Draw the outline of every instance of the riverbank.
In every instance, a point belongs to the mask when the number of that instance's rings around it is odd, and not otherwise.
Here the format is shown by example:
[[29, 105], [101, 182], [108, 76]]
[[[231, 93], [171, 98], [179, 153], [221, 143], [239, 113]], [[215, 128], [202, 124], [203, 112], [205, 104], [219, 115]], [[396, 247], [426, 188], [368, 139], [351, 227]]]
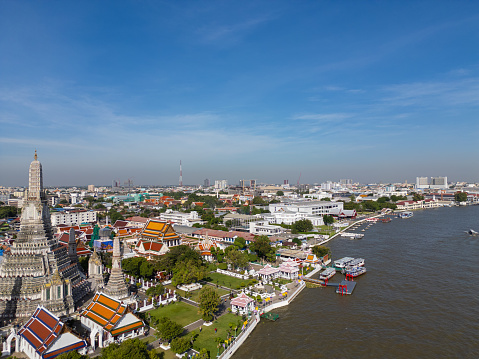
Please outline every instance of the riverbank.
[[[414, 216], [406, 220], [394, 220], [387, 224], [377, 224], [370, 227], [362, 240], [341, 239], [332, 241], [328, 245], [336, 257], [348, 256], [366, 258], [368, 273], [354, 280], [359, 283], [352, 296], [331, 295], [330, 291], [318, 288], [305, 290], [289, 307], [278, 310], [281, 323], [265, 323], [257, 327], [246, 343], [234, 355], [234, 359], [302, 357], [306, 358], [329, 357], [339, 357], [364, 359], [374, 357], [399, 358], [449, 358], [454, 357], [479, 358], [479, 348], [475, 334], [479, 328], [476, 318], [479, 314], [479, 306], [471, 304], [479, 288], [479, 272], [474, 268], [479, 252], [479, 239], [464, 232], [470, 228], [479, 228], [479, 206], [464, 206], [416, 211]], [[443, 276], [445, 263], [461, 263], [461, 271], [454, 276]]]

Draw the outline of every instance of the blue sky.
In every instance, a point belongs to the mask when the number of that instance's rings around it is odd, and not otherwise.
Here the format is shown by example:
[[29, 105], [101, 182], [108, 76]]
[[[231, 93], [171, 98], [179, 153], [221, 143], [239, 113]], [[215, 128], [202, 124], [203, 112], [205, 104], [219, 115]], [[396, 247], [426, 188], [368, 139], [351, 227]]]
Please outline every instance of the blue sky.
[[256, 178], [259, 182], [280, 183], [285, 179], [310, 183], [349, 178], [362, 183], [412, 181], [418, 176], [447, 176], [452, 180], [479, 181], [479, 5], [476, 1], [85, 1], [5, 1], [0, 3], [0, 186], [27, 185], [27, 168], [36, 147], [44, 169], [45, 185], [111, 184], [112, 179], [133, 179], [135, 184], [178, 184], [179, 160], [183, 162], [183, 182], [190, 185], [223, 178], [235, 183], [242, 178]]

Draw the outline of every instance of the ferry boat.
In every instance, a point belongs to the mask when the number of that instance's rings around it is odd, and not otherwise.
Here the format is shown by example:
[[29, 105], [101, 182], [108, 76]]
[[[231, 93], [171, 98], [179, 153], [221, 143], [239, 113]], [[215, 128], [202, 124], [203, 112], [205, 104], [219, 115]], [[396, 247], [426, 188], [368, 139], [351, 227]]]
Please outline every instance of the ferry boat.
[[351, 257], [345, 257], [338, 260], [334, 261], [334, 266], [338, 268], [344, 268], [347, 264], [353, 260], [355, 259]]
[[353, 267], [345, 270], [344, 273], [345, 274], [348, 276], [352, 277], [356, 277], [365, 273], [366, 273], [366, 267], [362, 266], [363, 267]]
[[413, 213], [408, 211], [404, 211], [406, 212], [402, 212], [398, 213], [398, 218], [409, 218], [413, 216]]
[[353, 267], [364, 266], [365, 262], [366, 261], [362, 258], [357, 258], [355, 259], [354, 259], [348, 263], [347, 264], [345, 268], [348, 269]]
[[343, 237], [345, 237], [353, 239], [359, 239], [364, 237], [364, 234], [354, 233], [343, 232], [341, 235]]
[[336, 274], [336, 270], [333, 268], [328, 268], [321, 273], [320, 274], [320, 279], [323, 280], [329, 279], [335, 275]]

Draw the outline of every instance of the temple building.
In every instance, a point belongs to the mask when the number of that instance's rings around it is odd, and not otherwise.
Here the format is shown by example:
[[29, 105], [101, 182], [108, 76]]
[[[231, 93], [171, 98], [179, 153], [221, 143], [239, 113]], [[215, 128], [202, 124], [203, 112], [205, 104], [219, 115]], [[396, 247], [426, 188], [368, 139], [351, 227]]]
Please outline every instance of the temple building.
[[114, 341], [120, 342], [129, 338], [133, 338], [144, 333], [144, 323], [137, 317], [133, 314], [129, 312], [127, 305], [101, 292], [97, 292], [92, 300], [87, 307], [81, 314], [81, 324], [90, 331], [90, 337], [91, 345], [94, 349], [98, 347], [102, 348], [107, 346]]
[[136, 256], [142, 256], [148, 259], [148, 260], [158, 258], [158, 257], [167, 253], [170, 247], [177, 246], [181, 244], [180, 238], [173, 228], [173, 226], [168, 222], [156, 219], [149, 219], [147, 223], [139, 235], [139, 239], [135, 247]]
[[12, 353], [12, 342], [15, 338], [15, 352], [23, 352], [29, 359], [52, 359], [61, 354], [76, 350], [86, 351], [87, 343], [69, 331], [69, 330], [59, 318], [42, 306], [39, 306], [30, 318], [20, 329], [17, 334], [13, 329], [4, 345], [7, 356]]
[[22, 321], [30, 317], [40, 303], [46, 309], [57, 316], [67, 315], [74, 312], [76, 303], [89, 291], [89, 284], [80, 270], [74, 257], [77, 248], [69, 248], [74, 245], [74, 241], [69, 241], [68, 246], [61, 245], [57, 238], [53, 236], [49, 210], [45, 192], [43, 188], [43, 176], [41, 163], [37, 159], [37, 155], [35, 150], [35, 157], [30, 166], [29, 173], [29, 188], [24, 200], [21, 217], [20, 230], [15, 241], [12, 245], [10, 252], [6, 252], [0, 264], [0, 325], [4, 325], [16, 318]]

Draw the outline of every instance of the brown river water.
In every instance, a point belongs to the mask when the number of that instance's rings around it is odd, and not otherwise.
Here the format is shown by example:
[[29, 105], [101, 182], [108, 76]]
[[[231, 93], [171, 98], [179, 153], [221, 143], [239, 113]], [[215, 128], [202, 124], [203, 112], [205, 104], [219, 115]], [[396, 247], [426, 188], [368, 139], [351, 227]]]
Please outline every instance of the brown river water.
[[[326, 244], [331, 248], [333, 260], [346, 256], [365, 258], [366, 273], [356, 279], [357, 284], [352, 296], [342, 296], [335, 293], [333, 287], [321, 288], [306, 288], [289, 306], [273, 310], [281, 317], [275, 323], [263, 319], [250, 336], [234, 355], [232, 359], [261, 358], [469, 358], [479, 358], [479, 236], [469, 236], [465, 231], [471, 228], [479, 232], [479, 206], [467, 206], [416, 211], [411, 219], [394, 219], [389, 223], [376, 223], [362, 233], [363, 224], [356, 232], [365, 234], [364, 239], [354, 240], [339, 237]], [[330, 282], [338, 282], [345, 277], [338, 272]]]

